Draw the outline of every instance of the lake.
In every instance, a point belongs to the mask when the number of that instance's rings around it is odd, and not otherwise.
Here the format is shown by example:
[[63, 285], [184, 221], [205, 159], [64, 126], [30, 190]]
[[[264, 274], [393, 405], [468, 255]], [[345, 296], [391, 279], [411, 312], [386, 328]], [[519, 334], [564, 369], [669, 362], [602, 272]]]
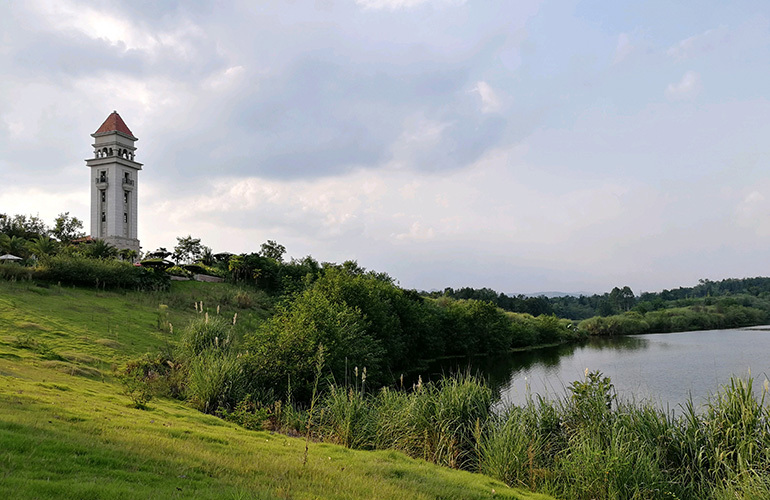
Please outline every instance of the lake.
[[729, 382], [731, 375], [744, 377], [751, 373], [757, 394], [761, 393], [764, 380], [770, 376], [770, 327], [763, 329], [719, 330], [617, 337], [591, 340], [583, 344], [567, 345], [524, 352], [511, 353], [504, 356], [479, 357], [468, 360], [445, 361], [432, 369], [433, 374], [468, 369], [483, 374], [489, 383], [500, 395], [502, 401], [520, 405], [526, 401], [528, 391], [534, 394], [562, 396], [573, 381], [583, 379], [585, 370], [600, 371], [611, 378], [619, 397], [624, 400], [646, 400], [675, 411], [691, 396], [697, 407], [701, 406], [710, 395]]

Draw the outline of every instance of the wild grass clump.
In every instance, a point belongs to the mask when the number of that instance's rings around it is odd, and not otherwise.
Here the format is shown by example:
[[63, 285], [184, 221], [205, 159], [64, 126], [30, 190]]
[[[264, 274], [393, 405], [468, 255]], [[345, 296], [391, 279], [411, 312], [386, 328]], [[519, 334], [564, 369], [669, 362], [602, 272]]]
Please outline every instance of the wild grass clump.
[[191, 360], [208, 350], [214, 350], [222, 352], [230, 352], [234, 348], [235, 340], [231, 322], [219, 316], [210, 316], [207, 314], [197, 316], [184, 328], [180, 342], [179, 354], [182, 358]]
[[214, 349], [208, 349], [201, 352], [189, 362], [189, 376], [187, 388], [188, 399], [193, 407], [205, 413], [215, 413], [220, 407], [225, 409], [232, 408], [245, 396], [245, 380], [243, 368], [236, 353]]
[[246, 394], [246, 379], [241, 359], [235, 348], [235, 338], [231, 322], [219, 316], [210, 316], [206, 313], [197, 315], [183, 331], [179, 349], [179, 357], [186, 366], [188, 375], [186, 391], [187, 398], [195, 408], [207, 413], [215, 413], [221, 408], [231, 410]]
[[332, 384], [326, 392], [321, 401], [323, 411], [321, 415], [319, 425], [322, 433], [327, 440], [350, 448], [363, 449], [369, 449], [373, 448], [374, 436], [376, 430], [373, 405], [362, 392], [358, 391], [351, 387], [343, 387]]
[[454, 468], [475, 469], [478, 458], [476, 443], [488, 419], [492, 400], [492, 391], [477, 378], [469, 375], [443, 378], [438, 384], [418, 384], [411, 392], [407, 392], [384, 388], [374, 395], [367, 395], [356, 389], [332, 386], [322, 400], [321, 419], [318, 431], [325, 439], [354, 448], [396, 449], [411, 456]]

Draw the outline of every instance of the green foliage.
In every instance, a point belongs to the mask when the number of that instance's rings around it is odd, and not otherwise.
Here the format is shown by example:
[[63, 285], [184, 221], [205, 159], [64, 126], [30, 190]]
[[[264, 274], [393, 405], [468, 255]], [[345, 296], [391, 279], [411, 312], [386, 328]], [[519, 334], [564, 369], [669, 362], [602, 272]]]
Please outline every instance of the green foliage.
[[67, 245], [73, 240], [84, 237], [85, 233], [82, 231], [84, 223], [75, 217], [70, 217], [69, 212], [60, 213], [55, 220], [54, 225], [50, 232], [52, 236], [58, 240], [62, 244]]
[[322, 435], [324, 439], [350, 448], [365, 449], [372, 449], [376, 430], [376, 420], [374, 416], [374, 410], [362, 392], [350, 387], [345, 387], [332, 384], [325, 393], [322, 403], [323, 411], [320, 421], [318, 433]]
[[395, 391], [385, 388], [373, 395], [366, 395], [360, 390], [332, 385], [322, 401], [323, 406], [317, 432], [326, 439], [351, 447], [363, 448], [393, 449], [448, 467], [475, 470], [478, 459], [476, 443], [490, 414], [492, 391], [479, 380], [468, 375], [444, 378], [439, 384], [420, 384], [410, 392]]
[[33, 268], [25, 267], [12, 263], [0, 263], [0, 279], [11, 281], [31, 280], [35, 274]]
[[134, 367], [127, 367], [123, 373], [119, 374], [118, 378], [123, 387], [123, 392], [132, 402], [135, 408], [145, 409], [147, 404], [153, 397], [152, 391], [146, 378], [142, 372]]
[[189, 378], [187, 384], [187, 394], [188, 400], [193, 407], [205, 413], [214, 413], [221, 408], [228, 409], [235, 407], [245, 395], [246, 382], [242, 365], [240, 360], [234, 352], [217, 349], [207, 349], [188, 361]]
[[242, 365], [242, 359], [236, 351], [232, 323], [219, 316], [211, 316], [207, 313], [201, 313], [185, 328], [180, 342], [179, 353], [186, 366], [188, 377], [186, 391], [187, 398], [194, 407], [206, 413], [214, 413], [221, 410], [228, 411], [236, 406], [246, 395], [247, 380]]
[[25, 258], [29, 256], [28, 244], [27, 240], [19, 236], [4, 234], [0, 234], [0, 251], [3, 254], [10, 254], [18, 257]]
[[287, 250], [283, 245], [279, 244], [273, 240], [268, 240], [264, 243], [260, 245], [260, 255], [267, 258], [273, 259], [279, 262], [283, 262], [283, 256]]
[[112, 245], [101, 239], [95, 239], [82, 248], [82, 254], [93, 259], [113, 259], [118, 256], [118, 249]]
[[177, 237], [177, 244], [174, 248], [173, 256], [178, 264], [190, 264], [201, 259], [206, 251], [210, 252], [209, 248], [201, 244], [201, 240], [188, 235], [187, 237]]
[[49, 282], [81, 286], [91, 286], [108, 289], [116, 288], [146, 290], [158, 290], [167, 289], [169, 285], [168, 277], [149, 269], [134, 266], [126, 262], [111, 260], [93, 259], [75, 255], [70, 256], [62, 255], [46, 257], [39, 264], [35, 272], [35, 277]]
[[252, 401], [251, 395], [247, 395], [245, 398], [238, 402], [232, 410], [220, 407], [217, 413], [223, 419], [237, 424], [249, 430], [263, 430], [270, 415], [268, 408], [262, 406]]
[[326, 373], [338, 381], [347, 379], [349, 366], [368, 367], [370, 387], [376, 388], [392, 382], [401, 374], [415, 373], [427, 360], [449, 355], [467, 355], [504, 352], [514, 347], [546, 343], [557, 343], [574, 336], [561, 321], [553, 316], [534, 317], [507, 313], [488, 302], [449, 299], [425, 300], [416, 293], [396, 287], [388, 276], [366, 271], [352, 262], [338, 266], [327, 266], [319, 277], [304, 290], [279, 308], [278, 313], [247, 338], [248, 366], [257, 386], [275, 387], [279, 394], [287, 391], [290, 380], [296, 398], [304, 402], [308, 398], [312, 369], [310, 361], [319, 343], [326, 347]]
[[42, 236], [46, 236], [49, 232], [48, 228], [43, 220], [36, 216], [17, 215], [11, 216], [4, 214], [0, 214], [0, 233], [4, 234], [10, 237], [16, 237], [22, 240], [30, 240]]
[[630, 312], [619, 315], [604, 317], [595, 317], [581, 321], [578, 328], [591, 335], [598, 336], [630, 335], [648, 333], [657, 333], [733, 328], [762, 324], [770, 320], [770, 303], [755, 299], [745, 300], [746, 306], [732, 298], [714, 299], [712, 305], [707, 306], [696, 304], [685, 307], [651, 310], [643, 314], [638, 312]]
[[220, 316], [211, 316], [207, 314], [200, 314], [189, 323], [183, 330], [179, 349], [181, 358], [187, 360], [193, 359], [209, 349], [227, 353], [234, 352], [235, 340], [231, 323]]
[[58, 245], [56, 241], [46, 236], [40, 236], [26, 243], [28, 250], [39, 259], [51, 255], [55, 254], [58, 249]]
[[[192, 278], [192, 273], [183, 267], [179, 266], [170, 266], [165, 269], [165, 271], [168, 275], [186, 278]], [[142, 264], [143, 266], [150, 267], [155, 266], [155, 264], [149, 263], [147, 261], [143, 261]], [[158, 264], [157, 267], [161, 267], [166, 264]]]
[[346, 362], [358, 366], [381, 367], [383, 351], [382, 345], [367, 332], [367, 322], [360, 311], [340, 302], [335, 302], [320, 289], [311, 289], [298, 296], [289, 309], [282, 309], [247, 340], [248, 363], [256, 385], [274, 387], [279, 394], [288, 392], [291, 382], [294, 396], [306, 401], [310, 394], [314, 370], [313, 359], [319, 345], [323, 345], [326, 350], [325, 364], [328, 371], [340, 378], [344, 377]]

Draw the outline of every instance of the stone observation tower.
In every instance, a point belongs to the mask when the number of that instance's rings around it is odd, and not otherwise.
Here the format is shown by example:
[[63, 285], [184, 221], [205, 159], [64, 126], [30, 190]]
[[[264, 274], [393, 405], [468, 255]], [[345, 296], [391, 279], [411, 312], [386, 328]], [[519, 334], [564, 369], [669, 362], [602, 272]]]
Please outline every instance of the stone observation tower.
[[134, 161], [135, 149], [134, 143], [138, 140], [132, 133], [118, 113], [113, 111], [95, 133], [91, 134], [94, 139], [94, 157], [85, 161], [91, 172], [91, 237], [101, 239], [119, 249], [129, 249], [140, 252], [137, 227], [138, 174], [143, 165]]

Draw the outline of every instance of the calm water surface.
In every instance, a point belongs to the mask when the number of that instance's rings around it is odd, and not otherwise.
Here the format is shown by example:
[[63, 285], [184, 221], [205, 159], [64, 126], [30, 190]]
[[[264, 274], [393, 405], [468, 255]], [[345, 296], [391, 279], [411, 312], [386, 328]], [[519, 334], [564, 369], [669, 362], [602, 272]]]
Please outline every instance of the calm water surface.
[[596, 339], [581, 345], [562, 346], [535, 351], [446, 363], [434, 372], [469, 368], [481, 372], [500, 394], [502, 400], [517, 404], [525, 402], [528, 391], [534, 394], [562, 396], [572, 381], [583, 379], [585, 370], [598, 370], [611, 378], [620, 397], [625, 400], [647, 400], [676, 411], [691, 395], [697, 407], [704, 403], [708, 396], [729, 382], [731, 375], [744, 376], [751, 374], [760, 393], [765, 378], [770, 378], [770, 330], [718, 330]]

